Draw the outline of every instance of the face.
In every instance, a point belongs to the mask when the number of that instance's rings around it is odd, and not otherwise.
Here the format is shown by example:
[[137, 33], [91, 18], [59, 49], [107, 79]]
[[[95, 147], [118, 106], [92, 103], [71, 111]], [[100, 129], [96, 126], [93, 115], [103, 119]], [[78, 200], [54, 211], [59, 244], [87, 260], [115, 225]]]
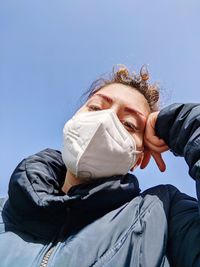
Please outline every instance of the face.
[[143, 140], [146, 121], [147, 118], [150, 113], [150, 109], [147, 101], [141, 93], [129, 86], [117, 83], [113, 83], [104, 87], [97, 92], [79, 109], [77, 113], [95, 111], [107, 109], [112, 109], [116, 114], [124, 127], [130, 134], [136, 142], [137, 150], [143, 150]]

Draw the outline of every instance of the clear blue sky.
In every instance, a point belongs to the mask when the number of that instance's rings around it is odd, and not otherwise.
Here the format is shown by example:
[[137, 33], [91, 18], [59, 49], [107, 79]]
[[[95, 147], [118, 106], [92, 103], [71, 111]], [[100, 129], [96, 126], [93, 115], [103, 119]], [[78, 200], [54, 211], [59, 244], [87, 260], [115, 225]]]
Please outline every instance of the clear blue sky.
[[[62, 129], [66, 120], [70, 118], [75, 110], [80, 104], [80, 96], [89, 86], [93, 80], [103, 73], [109, 72], [114, 64], [122, 63], [138, 71], [141, 65], [145, 63], [149, 64], [152, 81], [158, 81], [165, 92], [165, 105], [175, 102], [200, 102], [199, 83], [200, 49], [200, 0], [170, 0], [166, 1], [118, 0], [78, 0], [68, 1], [36, 0], [32, 1], [22, 0], [1, 0], [0, 5], [0, 195], [6, 195], [9, 178], [16, 165], [24, 158], [41, 150], [48, 147], [61, 150], [62, 141]], [[153, 162], [144, 170], [137, 170], [136, 173], [142, 189], [158, 184], [165, 183], [173, 184], [183, 191], [191, 195], [195, 195], [194, 181], [189, 177], [187, 165], [182, 158], [176, 158], [170, 153], [165, 153], [164, 157], [167, 164], [167, 170], [164, 174], [160, 173]]]

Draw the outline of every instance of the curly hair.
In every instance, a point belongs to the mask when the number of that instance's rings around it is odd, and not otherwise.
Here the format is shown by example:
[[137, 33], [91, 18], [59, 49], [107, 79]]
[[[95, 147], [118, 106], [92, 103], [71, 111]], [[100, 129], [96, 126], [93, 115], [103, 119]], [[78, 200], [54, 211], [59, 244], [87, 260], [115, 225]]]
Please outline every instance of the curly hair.
[[159, 88], [157, 84], [152, 84], [148, 83], [149, 77], [149, 73], [146, 65], [143, 65], [140, 70], [139, 75], [134, 72], [131, 73], [125, 65], [118, 65], [114, 66], [112, 71], [108, 78], [102, 77], [99, 78], [92, 83], [90, 87], [83, 95], [83, 96], [87, 96], [87, 100], [92, 96], [98, 91], [104, 87], [111, 84], [116, 83], [118, 83], [129, 86], [138, 91], [144, 96], [148, 103], [150, 108], [151, 112], [158, 111], [159, 107], [158, 103], [160, 94], [159, 93]]

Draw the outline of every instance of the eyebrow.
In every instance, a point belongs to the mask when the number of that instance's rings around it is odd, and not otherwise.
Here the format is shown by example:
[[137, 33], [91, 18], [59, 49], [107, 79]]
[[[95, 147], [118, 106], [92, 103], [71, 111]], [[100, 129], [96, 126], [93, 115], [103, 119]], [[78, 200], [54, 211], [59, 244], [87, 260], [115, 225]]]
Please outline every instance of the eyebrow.
[[[146, 122], [146, 116], [144, 114], [137, 110], [133, 108], [127, 107], [126, 106], [124, 110], [130, 113], [135, 114], [140, 116], [143, 122], [145, 120]], [[110, 104], [113, 104], [114, 100], [113, 102], [113, 99], [103, 94], [98, 93], [98, 94], [93, 95], [92, 97], [96, 96], [100, 96], [102, 98]]]

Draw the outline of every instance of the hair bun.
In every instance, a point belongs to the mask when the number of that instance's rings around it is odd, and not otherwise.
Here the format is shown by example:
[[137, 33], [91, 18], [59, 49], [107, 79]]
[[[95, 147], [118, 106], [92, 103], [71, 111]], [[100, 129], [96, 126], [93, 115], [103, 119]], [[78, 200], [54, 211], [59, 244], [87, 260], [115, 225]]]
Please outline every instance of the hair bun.
[[148, 65], [143, 65], [140, 70], [140, 74], [142, 81], [146, 81], [145, 82], [149, 79], [149, 72], [147, 66]]

